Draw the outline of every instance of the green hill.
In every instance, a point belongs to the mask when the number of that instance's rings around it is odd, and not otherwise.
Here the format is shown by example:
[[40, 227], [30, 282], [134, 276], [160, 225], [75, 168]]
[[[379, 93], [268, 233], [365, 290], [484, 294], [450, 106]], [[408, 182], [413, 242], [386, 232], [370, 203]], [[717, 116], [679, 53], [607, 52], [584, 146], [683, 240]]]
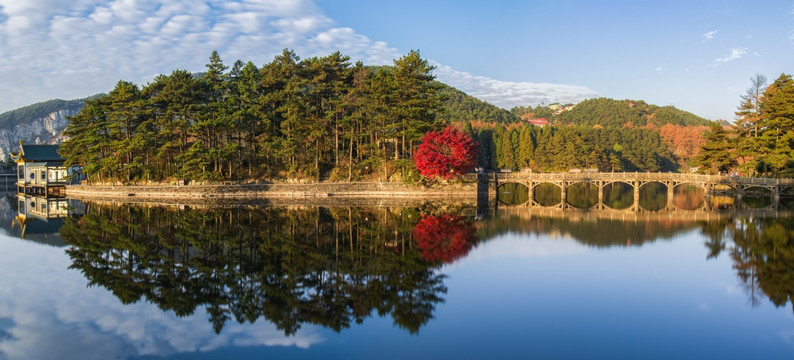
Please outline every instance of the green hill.
[[710, 121], [688, 112], [676, 108], [672, 106], [664, 106], [650, 105], [641, 100], [617, 100], [606, 98], [584, 100], [571, 109], [552, 116], [552, 122], [558, 124], [570, 124], [587, 126], [620, 127], [629, 125], [637, 127], [641, 127], [651, 124], [658, 126], [669, 124], [687, 126], [709, 125]]
[[438, 116], [443, 120], [449, 122], [472, 121], [478, 120], [487, 122], [508, 123], [518, 122], [519, 118], [512, 113], [496, 106], [478, 99], [448, 85], [443, 84], [440, 91], [445, 98], [444, 105], [446, 112]]

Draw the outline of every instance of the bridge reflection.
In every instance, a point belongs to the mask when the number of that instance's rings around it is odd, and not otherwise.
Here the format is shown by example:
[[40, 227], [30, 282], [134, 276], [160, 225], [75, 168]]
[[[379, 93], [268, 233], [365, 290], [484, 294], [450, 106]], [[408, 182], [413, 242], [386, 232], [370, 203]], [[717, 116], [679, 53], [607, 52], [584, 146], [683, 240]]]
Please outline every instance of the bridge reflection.
[[758, 218], [779, 217], [783, 218], [794, 216], [794, 211], [788, 210], [779, 210], [771, 207], [759, 209], [746, 208], [742, 209], [717, 209], [704, 206], [695, 210], [668, 209], [659, 211], [645, 211], [641, 212], [609, 209], [589, 209], [537, 207], [507, 206], [499, 206], [485, 210], [491, 212], [491, 216], [513, 216], [524, 219], [530, 219], [534, 217], [557, 218], [565, 218], [571, 220], [590, 220], [603, 219], [636, 222], [673, 220], [700, 221], [711, 221], [735, 218], [749, 218], [754, 217]]

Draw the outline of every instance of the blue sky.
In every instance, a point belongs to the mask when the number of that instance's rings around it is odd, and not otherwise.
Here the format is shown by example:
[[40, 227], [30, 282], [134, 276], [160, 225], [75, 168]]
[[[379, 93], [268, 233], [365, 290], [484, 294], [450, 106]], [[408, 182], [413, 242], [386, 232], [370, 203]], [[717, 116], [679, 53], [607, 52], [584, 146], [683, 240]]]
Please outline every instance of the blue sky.
[[403, 0], [399, 1], [295, 0], [188, 1], [84, 0], [0, 0], [0, 112], [52, 98], [77, 98], [110, 90], [120, 78], [144, 85], [157, 74], [180, 68], [201, 72], [211, 51], [218, 50], [227, 65], [238, 59], [263, 65], [284, 48], [292, 48], [302, 57], [326, 55], [337, 50], [370, 64], [385, 64], [414, 48], [437, 66], [438, 79], [503, 108], [554, 102], [574, 102], [600, 96], [621, 99], [638, 99], [660, 105], [672, 105], [711, 119], [733, 119], [733, 113], [753, 74], [761, 73], [771, 80], [794, 69], [794, 1], [531, 1]]

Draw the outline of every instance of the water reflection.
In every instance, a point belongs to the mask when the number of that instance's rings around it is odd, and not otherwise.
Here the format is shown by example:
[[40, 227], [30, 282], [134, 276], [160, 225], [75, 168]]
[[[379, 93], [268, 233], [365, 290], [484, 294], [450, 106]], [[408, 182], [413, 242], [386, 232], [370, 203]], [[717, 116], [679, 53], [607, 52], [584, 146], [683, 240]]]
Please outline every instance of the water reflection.
[[529, 199], [529, 194], [527, 186], [522, 184], [514, 183], [506, 183], [501, 185], [500, 185], [497, 191], [497, 201], [502, 204], [511, 205], [516, 205], [525, 204]]
[[475, 229], [472, 222], [467, 220], [464, 217], [448, 214], [437, 216], [422, 216], [421, 219], [414, 228], [413, 233], [415, 239], [423, 252], [423, 256], [426, 260], [433, 261], [442, 261], [446, 263], [451, 263], [458, 259], [466, 256], [476, 242]]
[[692, 210], [697, 209], [703, 206], [705, 202], [705, 193], [703, 189], [693, 185], [683, 184], [675, 187], [675, 196], [673, 200], [676, 208], [686, 210]]
[[773, 205], [773, 199], [768, 196], [749, 196], [742, 199], [742, 204], [748, 207], [753, 208], [765, 208]]
[[306, 208], [195, 209], [185, 208], [119, 206], [93, 204], [84, 217], [67, 220], [61, 231], [62, 238], [72, 246], [67, 252], [73, 262], [71, 268], [80, 270], [93, 286], [104, 286], [127, 305], [144, 299], [180, 316], [192, 315], [198, 307], [206, 307], [215, 332], [220, 332], [227, 321], [254, 322], [261, 317], [266, 318], [286, 334], [293, 334], [305, 323], [317, 324], [338, 331], [375, 314], [389, 314], [397, 325], [413, 333], [430, 320], [446, 289], [438, 269], [442, 261], [451, 261], [464, 255], [476, 240], [469, 220], [454, 215], [422, 216], [418, 209]]
[[533, 194], [535, 202], [539, 205], [544, 207], [553, 206], [561, 203], [562, 198], [561, 195], [560, 187], [554, 184], [548, 183], [543, 183], [535, 186]]
[[[637, 219], [599, 217], [599, 212], [562, 211], [539, 213], [529, 208], [504, 208], [476, 224], [467, 216], [415, 208], [317, 208], [313, 207], [204, 209], [169, 207], [142, 207], [92, 204], [83, 217], [67, 219], [59, 234], [72, 246], [67, 252], [73, 262], [71, 268], [80, 270], [93, 286], [104, 286], [127, 305], [144, 299], [180, 316], [192, 315], [198, 307], [207, 307], [215, 331], [220, 332], [227, 321], [252, 322], [263, 316], [287, 334], [292, 334], [305, 323], [321, 325], [338, 331], [360, 322], [374, 313], [391, 315], [397, 325], [414, 333], [432, 318], [435, 305], [442, 302], [446, 288], [439, 270], [442, 263], [451, 263], [466, 256], [478, 243], [508, 233], [523, 233], [567, 236], [589, 247], [640, 246], [650, 241], [674, 238], [677, 233], [699, 228], [709, 238], [707, 259], [718, 257], [731, 239], [736, 246], [731, 254], [741, 254], [746, 246], [760, 246], [758, 242], [742, 241], [746, 238], [763, 238], [775, 256], [790, 250], [793, 225], [783, 220], [768, 220], [763, 217], [775, 213], [759, 213], [751, 219], [734, 213], [683, 213], [679, 218], [666, 215], [636, 214]], [[777, 268], [790, 259], [785, 256], [773, 257]], [[735, 227], [735, 216], [746, 222], [740, 227]], [[764, 252], [752, 250], [753, 256], [769, 257]], [[767, 221], [782, 225], [766, 230]]]
[[[162, 317], [172, 320], [171, 313], [195, 326], [205, 312], [210, 323], [200, 330], [225, 336], [242, 331], [239, 324], [273, 324], [278, 334], [291, 336], [319, 326], [339, 332], [376, 316], [390, 317], [400, 332], [419, 333], [433, 318], [456, 281], [465, 281], [461, 272], [447, 278], [450, 269], [464, 268], [465, 258], [478, 259], [484, 249], [508, 237], [523, 246], [541, 237], [543, 243], [570, 246], [565, 252], [581, 254], [596, 247], [599, 258], [612, 248], [616, 269], [622, 259], [640, 256], [639, 247], [672, 250], [672, 240], [702, 234], [703, 247], [697, 242], [690, 242], [698, 259], [730, 261], [733, 271], [726, 265], [724, 274], [735, 272], [753, 304], [769, 302], [780, 307], [791, 303], [794, 290], [794, 223], [791, 212], [748, 208], [713, 195], [710, 208], [648, 212], [583, 209], [566, 210], [531, 207], [459, 208], [436, 204], [413, 207], [270, 207], [244, 206], [229, 208], [88, 204], [82, 216], [66, 216], [59, 234], [68, 245], [65, 260], [56, 264], [78, 270], [94, 289], [81, 289], [94, 295], [106, 288], [116, 299], [113, 306], [139, 307], [149, 302], [168, 314]], [[16, 318], [0, 319], [0, 344], [21, 336]], [[520, 261], [535, 265], [533, 274], [555, 273], [552, 262], [537, 257]], [[587, 269], [562, 269], [573, 277], [587, 277]], [[101, 319], [108, 314], [94, 314], [86, 304], [81, 312]], [[546, 288], [524, 288], [539, 298]], [[117, 309], [114, 322], [123, 323], [125, 311]], [[793, 199], [782, 198], [781, 208], [794, 204]], [[58, 284], [49, 284], [40, 288], [58, 288]], [[603, 196], [616, 201], [622, 196]], [[17, 217], [18, 210], [5, 212]], [[603, 265], [603, 257], [594, 263]]]
[[604, 203], [607, 207], [620, 210], [623, 209], [627, 209], [633, 205], [633, 188], [628, 184], [621, 182], [615, 182], [604, 186]]
[[[757, 307], [763, 295], [776, 306], [781, 307], [790, 304], [794, 307], [794, 219], [790, 218], [746, 218], [731, 222], [726, 222], [724, 227], [727, 239], [731, 240], [733, 245], [729, 250], [730, 256], [734, 262], [733, 266], [739, 278], [743, 283], [752, 305]], [[718, 256], [726, 247], [723, 240], [718, 243], [711, 242], [707, 245], [710, 250], [710, 255]]]
[[84, 211], [82, 202], [63, 198], [44, 198], [21, 195], [8, 195], [0, 203], [0, 228], [4, 228], [9, 235], [48, 245], [61, 247], [66, 245], [59, 235], [59, 231], [63, 224], [66, 217], [79, 216]]
[[568, 204], [574, 207], [583, 209], [590, 208], [598, 204], [598, 188], [596, 185], [589, 183], [576, 183], [566, 188], [566, 200]]

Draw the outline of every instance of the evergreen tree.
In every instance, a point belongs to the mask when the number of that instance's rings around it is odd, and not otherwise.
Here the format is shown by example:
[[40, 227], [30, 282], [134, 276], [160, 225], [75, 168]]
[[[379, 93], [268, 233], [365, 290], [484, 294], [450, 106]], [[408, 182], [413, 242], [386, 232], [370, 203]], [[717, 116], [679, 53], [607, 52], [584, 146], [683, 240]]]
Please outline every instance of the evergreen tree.
[[531, 168], [534, 163], [535, 142], [534, 137], [533, 126], [529, 125], [525, 125], [521, 127], [519, 135], [519, 140], [517, 161], [519, 168]]
[[426, 132], [440, 127], [440, 123], [436, 121], [436, 113], [441, 111], [442, 98], [439, 93], [439, 84], [433, 81], [435, 77], [431, 72], [436, 68], [430, 65], [426, 59], [422, 59], [418, 51], [412, 50], [407, 54], [394, 61], [394, 105], [390, 109], [396, 121], [388, 126], [394, 130], [393, 134], [401, 143], [401, 157], [409, 156], [408, 152], [412, 149], [414, 142], [418, 141]]
[[765, 92], [762, 107], [761, 125], [762, 131], [762, 146], [766, 147], [765, 151], [767, 156], [766, 161], [779, 173], [788, 168], [790, 160], [794, 158], [794, 81], [790, 75], [783, 74], [769, 86]]
[[732, 153], [733, 145], [722, 125], [718, 123], [713, 123], [710, 132], [706, 134], [707, 143], [702, 148], [700, 155], [695, 158], [695, 163], [701, 167], [701, 172], [715, 173], [720, 172], [726, 172], [736, 166], [736, 160]]

